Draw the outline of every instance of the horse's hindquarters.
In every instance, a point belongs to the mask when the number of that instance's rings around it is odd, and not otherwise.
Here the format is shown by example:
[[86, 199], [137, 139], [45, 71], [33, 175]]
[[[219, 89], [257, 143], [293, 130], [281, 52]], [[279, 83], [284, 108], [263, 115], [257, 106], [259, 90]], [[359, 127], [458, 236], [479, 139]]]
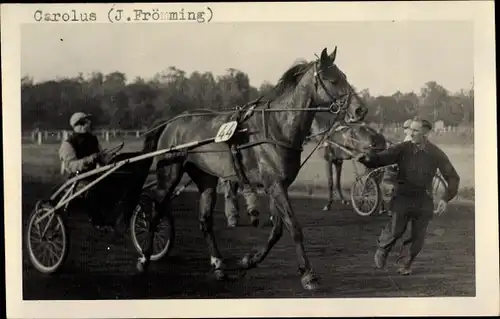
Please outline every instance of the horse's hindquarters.
[[[221, 116], [196, 116], [181, 118], [168, 124], [165, 128], [159, 139], [157, 149], [165, 149], [171, 147], [215, 137], [222, 124], [226, 123], [229, 119], [227, 115]], [[232, 158], [228, 144], [223, 143], [212, 143], [194, 148], [188, 151], [188, 155], [185, 161], [191, 163], [201, 170], [211, 175], [223, 178], [230, 176], [234, 176], [235, 173], [232, 164]]]

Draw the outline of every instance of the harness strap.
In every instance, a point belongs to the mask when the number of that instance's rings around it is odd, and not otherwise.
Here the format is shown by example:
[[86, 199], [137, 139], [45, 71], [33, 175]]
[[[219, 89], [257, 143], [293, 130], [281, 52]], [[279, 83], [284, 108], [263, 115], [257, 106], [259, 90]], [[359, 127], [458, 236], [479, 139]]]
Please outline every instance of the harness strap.
[[[232, 166], [240, 185], [249, 185], [250, 183], [245, 173], [245, 170], [243, 166], [241, 150], [238, 146], [233, 137], [225, 143], [228, 145], [231, 161]], [[236, 110], [236, 117], [237, 127], [249, 119], [254, 114], [254, 110], [257, 105], [262, 97]], [[244, 109], [247, 111], [243, 113]]]

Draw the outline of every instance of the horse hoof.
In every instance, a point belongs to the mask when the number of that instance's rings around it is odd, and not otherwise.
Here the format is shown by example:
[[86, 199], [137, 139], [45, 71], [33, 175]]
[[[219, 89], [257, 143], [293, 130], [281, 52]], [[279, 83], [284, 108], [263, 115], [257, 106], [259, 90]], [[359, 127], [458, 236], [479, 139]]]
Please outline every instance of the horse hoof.
[[325, 211], [329, 211], [330, 209], [331, 208], [327, 205], [325, 206], [324, 206], [322, 210]]
[[147, 270], [149, 263], [146, 259], [145, 257], [140, 257], [137, 262], [136, 265], [136, 267], [139, 272], [139, 273], [143, 273]]
[[247, 269], [251, 268], [249, 267], [250, 263], [250, 255], [248, 254], [246, 255], [240, 260], [238, 264], [243, 268]]
[[216, 279], [216, 280], [221, 281], [225, 280], [226, 278], [226, 276], [223, 270], [219, 269], [215, 270], [214, 271], [214, 275]]
[[305, 290], [315, 290], [319, 289], [320, 285], [319, 282], [319, 278], [315, 275], [311, 273], [307, 273], [302, 276], [301, 281], [302, 285]]
[[252, 216], [250, 220], [252, 226], [256, 228], [257, 227], [259, 226], [260, 221], [258, 217], [254, 217]]
[[238, 264], [243, 268], [249, 270], [247, 269], [255, 268], [256, 266], [256, 265], [252, 260], [252, 255], [250, 254], [246, 254], [239, 262]]

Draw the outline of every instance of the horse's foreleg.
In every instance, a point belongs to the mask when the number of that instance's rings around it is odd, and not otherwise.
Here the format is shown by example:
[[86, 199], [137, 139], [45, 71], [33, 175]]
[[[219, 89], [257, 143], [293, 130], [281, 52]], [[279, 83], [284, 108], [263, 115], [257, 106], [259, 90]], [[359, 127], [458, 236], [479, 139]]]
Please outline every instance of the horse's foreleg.
[[264, 260], [273, 247], [279, 240], [282, 236], [283, 232], [283, 222], [277, 211], [276, 205], [273, 198], [270, 196], [270, 210], [272, 218], [271, 220], [273, 224], [272, 229], [268, 238], [267, 244], [256, 252], [251, 253], [244, 256], [241, 262], [242, 266], [248, 269], [255, 267]]
[[328, 183], [328, 203], [324, 206], [323, 211], [327, 211], [330, 210], [333, 202], [333, 180], [332, 163], [328, 158], [325, 162], [325, 166], [327, 179]]
[[344, 197], [342, 192], [341, 177], [342, 172], [343, 162], [342, 160], [335, 160], [334, 162], [336, 173], [336, 189], [339, 195], [342, 204], [346, 205], [349, 203], [348, 202]]
[[290, 202], [288, 195], [287, 188], [281, 183], [276, 182], [268, 187], [268, 193], [273, 199], [277, 207], [280, 217], [282, 218], [285, 225], [288, 229], [295, 244], [298, 262], [299, 272], [302, 275], [301, 282], [304, 288], [310, 290], [316, 289], [319, 285], [318, 278], [313, 271], [310, 263], [306, 255], [303, 243], [303, 235], [302, 228], [298, 221]]

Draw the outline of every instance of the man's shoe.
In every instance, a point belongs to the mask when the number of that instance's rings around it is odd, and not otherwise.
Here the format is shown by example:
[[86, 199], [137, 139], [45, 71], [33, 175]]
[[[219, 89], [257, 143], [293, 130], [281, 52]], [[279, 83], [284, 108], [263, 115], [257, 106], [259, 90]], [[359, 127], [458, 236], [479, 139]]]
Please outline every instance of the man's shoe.
[[247, 212], [250, 218], [250, 222], [253, 227], [258, 227], [260, 221], [259, 218], [260, 212], [254, 209], [252, 209]]
[[235, 219], [228, 219], [227, 226], [229, 228], [233, 228], [237, 227], [238, 223], [239, 222]]
[[405, 276], [407, 275], [411, 275], [412, 273], [412, 272], [411, 268], [404, 266], [401, 267], [397, 270], [398, 274]]
[[374, 258], [375, 264], [377, 268], [382, 269], [385, 267], [386, 261], [389, 253], [381, 249], [377, 249], [376, 254], [375, 252]]

